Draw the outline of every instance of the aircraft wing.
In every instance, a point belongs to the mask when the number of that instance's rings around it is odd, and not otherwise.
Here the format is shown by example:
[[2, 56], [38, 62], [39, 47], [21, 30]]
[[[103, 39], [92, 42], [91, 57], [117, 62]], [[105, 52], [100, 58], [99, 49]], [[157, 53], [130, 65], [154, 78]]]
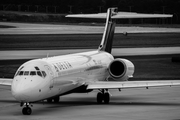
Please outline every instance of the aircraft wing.
[[[119, 12], [117, 13], [112, 16], [112, 19], [123, 19], [138, 18], [166, 18], [171, 17], [174, 15], [166, 14], [146, 14], [131, 12]], [[79, 18], [89, 18], [102, 19], [106, 19], [106, 13], [98, 13], [96, 14], [71, 14], [66, 16], [66, 17]]]
[[1, 78], [0, 79], [0, 89], [6, 89], [10, 90], [11, 88], [12, 80], [14, 79]]
[[140, 88], [147, 87], [145, 88], [152, 87], [168, 86], [176, 86], [180, 85], [180, 80], [160, 80], [156, 81], [130, 81], [114, 82], [106, 81], [102, 82], [104, 81], [100, 82], [101, 81], [96, 82], [88, 83], [88, 85], [87, 89], [119, 89], [134, 88]]

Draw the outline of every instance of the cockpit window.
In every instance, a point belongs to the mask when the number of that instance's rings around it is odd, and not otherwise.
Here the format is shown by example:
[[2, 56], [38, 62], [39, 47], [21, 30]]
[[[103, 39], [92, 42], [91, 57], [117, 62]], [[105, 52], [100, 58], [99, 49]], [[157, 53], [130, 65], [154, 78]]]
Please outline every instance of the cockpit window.
[[46, 77], [46, 75], [45, 71], [42, 71], [43, 76]]
[[37, 75], [41, 77], [44, 77], [44, 79], [47, 75], [45, 71], [18, 71], [16, 75], [16, 76], [20, 75], [19, 76], [25, 75], [23, 76], [28, 76], [28, 75], [32, 76], [36, 76]]
[[36, 66], [35, 69], [37, 70], [41, 70]]
[[25, 67], [23, 65], [19, 70], [21, 70]]
[[42, 77], [42, 75], [40, 71], [37, 71], [37, 75], [38, 75]]
[[20, 71], [18, 71], [15, 76], [19, 75]]
[[31, 75], [33, 76], [36, 75], [36, 71], [31, 71], [30, 74]]
[[29, 75], [29, 71], [25, 71], [24, 74], [25, 75]]
[[23, 75], [24, 71], [20, 71], [19, 74], [19, 75]]

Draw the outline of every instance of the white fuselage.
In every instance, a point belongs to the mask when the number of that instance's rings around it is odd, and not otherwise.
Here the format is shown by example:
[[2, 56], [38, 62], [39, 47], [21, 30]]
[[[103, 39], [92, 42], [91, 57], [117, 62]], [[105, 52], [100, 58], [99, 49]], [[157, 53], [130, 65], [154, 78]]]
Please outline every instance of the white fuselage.
[[61, 56], [42, 58], [44, 59], [38, 59], [29, 61], [23, 64], [17, 71], [12, 84], [12, 88], [11, 88], [13, 96], [19, 101], [24, 102], [32, 102], [37, 101], [64, 94], [74, 89], [93, 81], [104, 81], [107, 77], [109, 74], [107, 69], [110, 62], [114, 59], [112, 55], [106, 52], [100, 51], [96, 51], [86, 52]]

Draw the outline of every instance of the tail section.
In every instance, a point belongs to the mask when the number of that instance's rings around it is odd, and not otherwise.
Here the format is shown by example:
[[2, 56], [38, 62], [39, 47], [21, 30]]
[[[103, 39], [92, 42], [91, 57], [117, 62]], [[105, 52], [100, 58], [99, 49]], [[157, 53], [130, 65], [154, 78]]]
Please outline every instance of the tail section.
[[103, 35], [101, 42], [101, 44], [100, 44], [98, 49], [101, 51], [105, 51], [109, 53], [111, 53], [113, 40], [115, 28], [115, 19], [112, 19], [112, 15], [113, 16], [117, 14], [117, 8], [110, 8], [107, 10], [106, 23]]
[[115, 28], [115, 20], [118, 19], [130, 19], [134, 18], [132, 19], [139, 18], [167, 18], [172, 17], [172, 15], [162, 14], [145, 14], [130, 12], [119, 12], [118, 13], [117, 8], [109, 8], [107, 11], [107, 15], [106, 13], [90, 14], [76, 14], [68, 15], [65, 17], [78, 18], [89, 18], [93, 19], [91, 18], [98, 19], [106, 19], [106, 23], [102, 39], [98, 49], [100, 51], [105, 51], [109, 53], [111, 53], [113, 40]]

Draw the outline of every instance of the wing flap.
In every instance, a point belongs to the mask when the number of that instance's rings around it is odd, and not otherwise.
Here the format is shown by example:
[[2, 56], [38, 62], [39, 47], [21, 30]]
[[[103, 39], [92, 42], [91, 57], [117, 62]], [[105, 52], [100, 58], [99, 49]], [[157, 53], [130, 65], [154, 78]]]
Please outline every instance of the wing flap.
[[119, 89], [131, 88], [135, 88], [148, 87], [152, 87], [167, 86], [176, 86], [180, 85], [180, 80], [167, 80], [169, 81], [164, 80], [162, 81], [133, 81], [117, 82], [97, 82], [89, 83], [87, 89], [117, 89], [121, 88]]

